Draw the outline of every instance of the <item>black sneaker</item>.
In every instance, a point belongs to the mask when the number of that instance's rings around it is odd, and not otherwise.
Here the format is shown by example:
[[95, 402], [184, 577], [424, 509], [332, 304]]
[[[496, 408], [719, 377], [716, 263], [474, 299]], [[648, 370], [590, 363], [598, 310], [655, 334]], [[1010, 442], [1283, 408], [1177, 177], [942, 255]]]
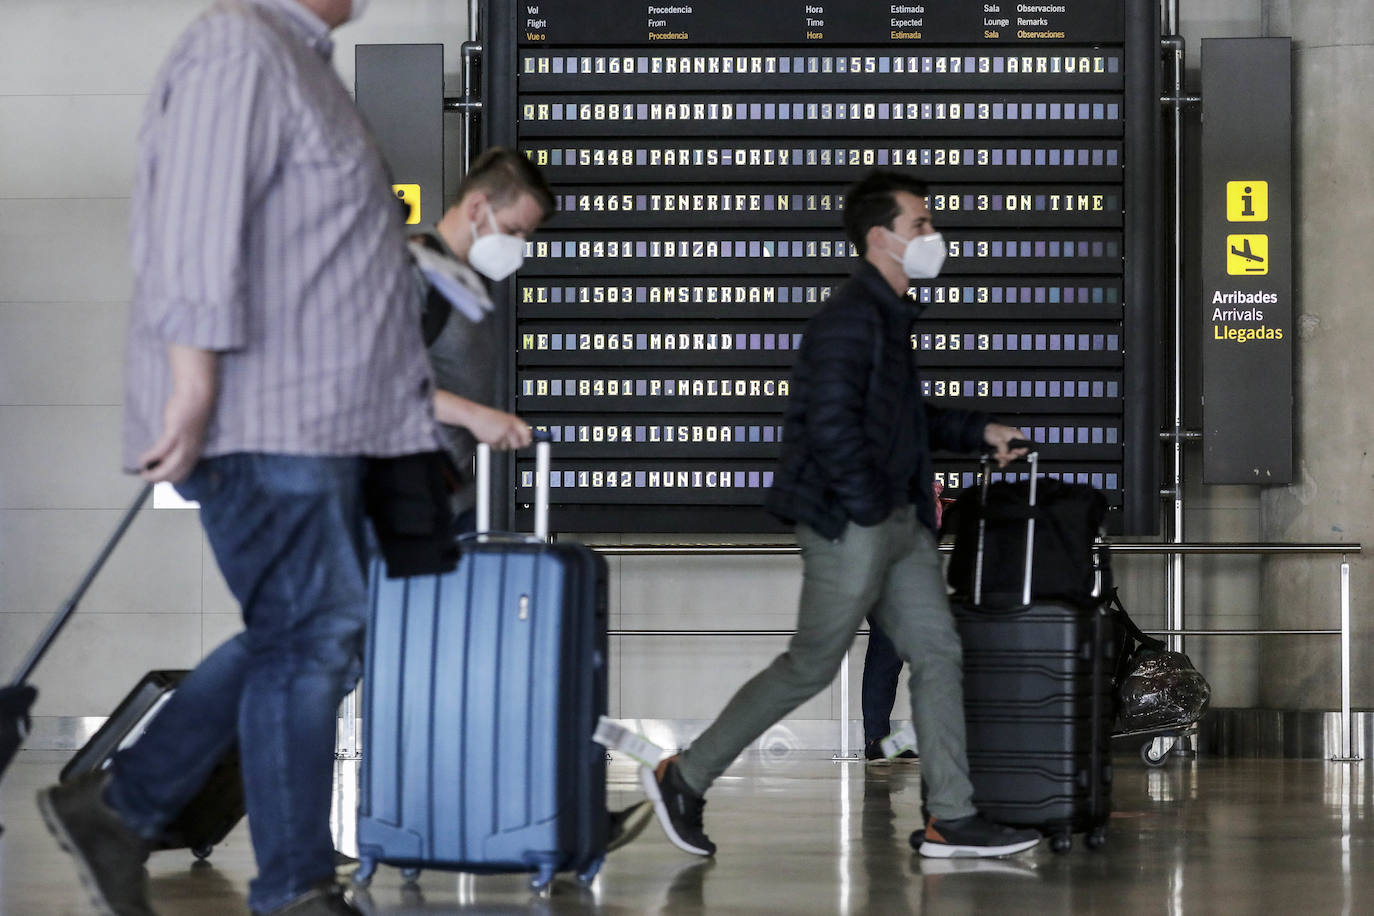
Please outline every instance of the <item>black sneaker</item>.
[[40, 791], [37, 797], [38, 806], [45, 823], [63, 850], [71, 855], [82, 883], [98, 913], [104, 916], [154, 916], [147, 894], [147, 874], [144, 866], [149, 854], [148, 844], [130, 828], [104, 800], [104, 792], [110, 780], [108, 772], [96, 771]]
[[907, 763], [913, 763], [919, 760], [919, 753], [913, 749], [908, 748], [892, 759], [896, 762]]
[[608, 811], [608, 829], [606, 850], [608, 853], [624, 846], [638, 837], [653, 817], [654, 810], [652, 802], [646, 799], [636, 804], [619, 811]]
[[255, 916], [363, 916], [363, 911], [355, 907], [345, 899], [343, 889], [331, 881], [323, 881], [307, 892], [297, 897], [281, 907], [265, 912], [255, 912]]
[[715, 853], [716, 847], [704, 833], [703, 820], [705, 800], [688, 786], [678, 770], [675, 756], [658, 763], [656, 770], [642, 766], [640, 772], [641, 783], [668, 838], [681, 849], [694, 855], [709, 856]]
[[931, 819], [924, 831], [915, 831], [910, 838], [911, 847], [924, 857], [933, 858], [993, 857], [1010, 855], [1033, 848], [1043, 838], [1037, 830], [1014, 828], [988, 821], [977, 813], [960, 819], [948, 820]]

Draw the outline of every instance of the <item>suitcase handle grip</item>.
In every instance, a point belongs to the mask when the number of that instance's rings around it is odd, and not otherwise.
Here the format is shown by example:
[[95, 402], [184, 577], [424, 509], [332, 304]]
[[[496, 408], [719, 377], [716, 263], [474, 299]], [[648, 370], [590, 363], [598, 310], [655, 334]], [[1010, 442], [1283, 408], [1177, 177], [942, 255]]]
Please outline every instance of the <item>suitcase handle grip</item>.
[[[534, 528], [532, 539], [536, 541], [547, 541], [549, 533], [550, 473], [550, 457], [552, 437], [546, 430], [534, 430], [533, 435], [536, 451], [536, 490]], [[475, 534], [481, 539], [488, 539], [490, 535], [491, 475], [491, 447], [484, 443], [478, 443], [476, 450], [476, 515]], [[514, 540], [530, 541], [532, 536], [513, 536]]]

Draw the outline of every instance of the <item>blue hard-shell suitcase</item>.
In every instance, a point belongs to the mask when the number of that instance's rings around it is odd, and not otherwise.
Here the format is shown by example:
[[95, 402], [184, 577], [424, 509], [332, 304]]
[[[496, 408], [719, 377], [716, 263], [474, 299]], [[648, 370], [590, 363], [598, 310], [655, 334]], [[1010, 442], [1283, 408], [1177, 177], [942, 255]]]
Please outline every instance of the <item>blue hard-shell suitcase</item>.
[[[571, 870], [589, 884], [604, 860], [607, 822], [604, 749], [592, 739], [599, 718], [607, 712], [607, 580], [605, 559], [585, 546], [546, 544], [548, 443], [539, 443], [540, 491], [535, 536], [485, 535], [465, 539], [458, 568], [445, 575], [389, 579], [378, 563], [371, 578], [372, 618], [368, 633], [363, 686], [364, 736], [357, 834], [361, 865], [355, 880], [366, 884], [380, 862], [401, 867], [412, 875], [424, 867], [478, 873], [532, 872], [534, 889], [547, 888], [556, 872]], [[487, 506], [487, 456], [479, 454], [479, 506]]]

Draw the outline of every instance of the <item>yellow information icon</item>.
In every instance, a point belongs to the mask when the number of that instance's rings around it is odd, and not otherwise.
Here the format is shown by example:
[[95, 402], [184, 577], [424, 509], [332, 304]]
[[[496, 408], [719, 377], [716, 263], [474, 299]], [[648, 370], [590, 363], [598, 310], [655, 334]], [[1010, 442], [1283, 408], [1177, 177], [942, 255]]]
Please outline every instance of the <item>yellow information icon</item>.
[[1262, 222], [1268, 220], [1268, 182], [1260, 180], [1227, 181], [1227, 222]]
[[417, 184], [393, 184], [393, 191], [397, 199], [405, 203], [408, 209], [406, 224], [413, 225], [421, 222], [421, 187]]
[[1227, 275], [1243, 275], [1252, 276], [1267, 275], [1269, 271], [1268, 246], [1268, 236], [1263, 234], [1227, 235]]

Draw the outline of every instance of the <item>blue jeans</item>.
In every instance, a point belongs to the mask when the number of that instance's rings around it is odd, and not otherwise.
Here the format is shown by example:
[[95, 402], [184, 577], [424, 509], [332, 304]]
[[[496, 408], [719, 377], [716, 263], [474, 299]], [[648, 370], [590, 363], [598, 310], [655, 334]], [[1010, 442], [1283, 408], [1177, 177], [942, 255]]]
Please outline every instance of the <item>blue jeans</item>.
[[197, 793], [214, 764], [238, 741], [249, 822], [259, 875], [251, 882], [249, 904], [256, 912], [277, 908], [335, 874], [334, 855], [329, 823], [337, 708], [359, 677], [368, 610], [361, 458], [235, 454], [202, 460], [178, 489], [183, 497], [201, 502], [201, 521], [226, 582], [241, 606], [246, 629], [217, 648], [184, 680], [142, 739], [115, 758], [108, 801], [142, 836], [153, 837]]
[[871, 744], [891, 734], [890, 714], [895, 703], [901, 670], [904, 664], [891, 640], [880, 628], [874, 615], [868, 615], [870, 631], [862, 675], [861, 703], [865, 744]]

